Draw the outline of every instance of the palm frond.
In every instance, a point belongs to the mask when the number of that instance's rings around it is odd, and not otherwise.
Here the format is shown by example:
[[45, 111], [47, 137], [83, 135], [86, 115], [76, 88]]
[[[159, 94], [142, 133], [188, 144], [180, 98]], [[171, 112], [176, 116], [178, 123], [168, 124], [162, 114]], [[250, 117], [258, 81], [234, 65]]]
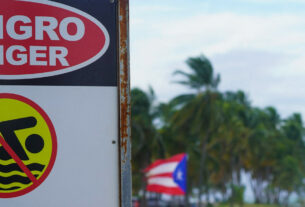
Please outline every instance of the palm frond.
[[173, 107], [180, 106], [178, 105], [183, 105], [187, 103], [195, 98], [195, 94], [184, 94], [179, 96], [178, 96], [171, 100], [169, 104]]

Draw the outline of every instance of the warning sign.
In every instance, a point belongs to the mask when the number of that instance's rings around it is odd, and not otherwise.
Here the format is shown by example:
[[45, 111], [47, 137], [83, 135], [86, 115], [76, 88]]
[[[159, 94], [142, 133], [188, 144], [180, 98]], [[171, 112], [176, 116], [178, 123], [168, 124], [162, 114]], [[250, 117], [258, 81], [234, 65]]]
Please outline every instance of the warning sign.
[[129, 35], [129, 0], [1, 0], [0, 11], [0, 207], [96, 207], [100, 206], [127, 207], [131, 206], [131, 151], [130, 126]]
[[0, 93], [0, 198], [9, 198], [23, 195], [37, 188], [46, 178], [50, 172], [54, 164], [57, 150], [57, 145], [56, 134], [52, 123], [47, 114], [34, 102], [22, 96], [14, 94]]

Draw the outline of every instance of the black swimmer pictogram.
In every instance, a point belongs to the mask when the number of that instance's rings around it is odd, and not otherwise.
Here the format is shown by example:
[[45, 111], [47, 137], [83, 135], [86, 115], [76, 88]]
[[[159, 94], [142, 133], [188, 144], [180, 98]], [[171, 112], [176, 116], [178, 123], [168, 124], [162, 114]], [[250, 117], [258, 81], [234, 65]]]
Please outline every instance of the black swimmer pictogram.
[[[16, 161], [18, 158], [23, 161], [29, 160], [27, 153], [20, 142], [20, 141], [16, 134], [16, 131], [29, 129], [35, 127], [37, 124], [37, 119], [34, 117], [26, 117], [17, 119], [0, 122], [0, 133], [6, 143], [15, 153], [16, 157], [12, 157], [7, 151], [4, 146], [0, 146], [0, 160], [5, 160], [5, 161], [13, 159]], [[28, 176], [23, 176], [19, 174], [14, 174], [14, 172], [24, 172], [17, 163], [6, 165], [0, 165], [0, 173], [10, 173], [10, 176], [0, 176], [0, 184], [6, 185], [13, 183], [30, 184], [31, 180]], [[38, 153], [42, 151], [44, 147], [44, 140], [40, 135], [36, 134], [31, 134], [26, 138], [25, 143], [25, 147], [29, 152], [34, 153]], [[42, 172], [45, 166], [39, 163], [32, 163], [26, 166], [30, 172], [35, 171]], [[12, 187], [7, 190], [19, 188], [18, 186], [12, 186]], [[38, 177], [40, 175], [33, 173], [34, 177]], [[5, 191], [7, 189], [3, 188], [1, 189]]]
[[22, 96], [14, 94], [0, 94], [0, 198], [8, 198], [20, 196], [30, 192], [36, 188], [46, 179], [54, 165], [57, 152], [57, 141], [54, 127], [49, 117], [42, 108], [32, 101]]

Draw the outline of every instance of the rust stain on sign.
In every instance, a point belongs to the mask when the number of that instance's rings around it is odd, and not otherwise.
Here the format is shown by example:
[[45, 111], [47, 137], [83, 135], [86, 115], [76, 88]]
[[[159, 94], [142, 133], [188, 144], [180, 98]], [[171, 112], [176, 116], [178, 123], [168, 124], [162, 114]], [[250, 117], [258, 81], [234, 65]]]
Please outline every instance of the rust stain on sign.
[[120, 185], [120, 207], [131, 207], [132, 203], [131, 198], [132, 198], [131, 167], [131, 125], [130, 86], [129, 54], [129, 0], [118, 0], [118, 10], [119, 18], [118, 16], [119, 38], [119, 77], [120, 107], [120, 160], [121, 158], [120, 166], [121, 172], [120, 176], [121, 180]]
[[130, 81], [129, 66], [129, 40], [128, 36], [129, 32], [128, 24], [129, 20], [129, 0], [119, 0], [119, 13], [120, 43], [119, 41], [120, 47], [119, 61], [120, 67], [120, 111], [121, 109], [120, 118], [120, 127], [121, 143], [121, 147], [123, 150], [122, 154], [125, 158], [128, 152], [128, 146], [130, 143], [130, 119], [131, 115], [130, 102], [130, 86], [129, 79]]

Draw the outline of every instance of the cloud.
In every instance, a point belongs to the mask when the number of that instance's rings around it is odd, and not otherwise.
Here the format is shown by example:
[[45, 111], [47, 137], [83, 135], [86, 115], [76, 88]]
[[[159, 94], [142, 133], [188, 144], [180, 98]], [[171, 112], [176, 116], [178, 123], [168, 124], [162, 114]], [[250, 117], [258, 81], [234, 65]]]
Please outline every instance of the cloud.
[[[213, 56], [211, 59], [214, 63], [214, 67], [222, 76], [222, 82], [220, 88], [222, 90], [244, 90], [249, 95], [254, 105], [262, 107], [270, 106], [271, 105], [281, 109], [282, 114], [286, 116], [293, 112], [287, 109], [286, 104], [291, 105], [292, 100], [298, 100], [297, 93], [294, 94], [293, 89], [295, 86], [295, 76], [300, 75], [299, 73], [289, 77], [287, 74], [290, 74], [291, 68], [289, 65], [293, 63], [295, 59], [293, 56], [278, 52], [267, 52], [263, 50], [251, 50], [243, 49], [241, 50], [232, 50], [227, 53]], [[299, 84], [303, 84], [302, 81], [298, 81]]]
[[[248, 92], [254, 104], [262, 106], [269, 105], [275, 105], [281, 110], [282, 114], [287, 115], [296, 109], [305, 113], [305, 107], [301, 107], [302, 100], [292, 90], [296, 87], [300, 89], [305, 86], [301, 77], [305, 74], [303, 67], [305, 63], [305, 16], [278, 12], [264, 15], [253, 15], [229, 12], [183, 13], [177, 16], [178, 7], [167, 12], [162, 11], [160, 15], [150, 16], [132, 14], [131, 19], [131, 72], [132, 86], [138, 86], [145, 88], [149, 85], [153, 86], [157, 94], [163, 102], [179, 94], [187, 92], [189, 90], [172, 82], [177, 79], [171, 75], [177, 68], [187, 70], [187, 66], [183, 63], [187, 57], [194, 56], [204, 53], [213, 61], [215, 68], [222, 76], [221, 90], [243, 89]], [[298, 105], [291, 106], [294, 98]]]
[[255, 3], [261, 3], [266, 4], [275, 3], [279, 4], [280, 3], [291, 3], [289, 4], [294, 3], [305, 3], [305, 0], [289, 0], [289, 2], [286, 0], [243, 0], [243, 1]]

